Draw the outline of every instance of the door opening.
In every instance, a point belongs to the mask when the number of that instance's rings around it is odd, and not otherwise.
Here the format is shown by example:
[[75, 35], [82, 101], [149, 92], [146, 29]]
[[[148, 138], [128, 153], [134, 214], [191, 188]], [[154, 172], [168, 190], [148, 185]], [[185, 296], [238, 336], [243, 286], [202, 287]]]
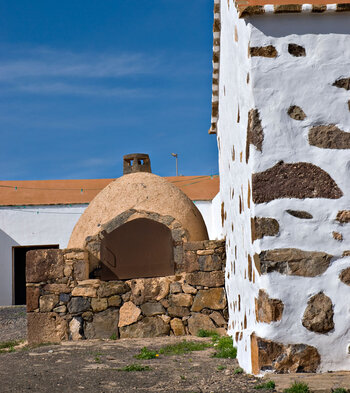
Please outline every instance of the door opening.
[[13, 253], [12, 251], [13, 259], [13, 277], [12, 284], [13, 291], [12, 301], [13, 305], [26, 305], [26, 253], [31, 250], [42, 249], [58, 249], [60, 245], [33, 245], [31, 246], [19, 246], [13, 247]]

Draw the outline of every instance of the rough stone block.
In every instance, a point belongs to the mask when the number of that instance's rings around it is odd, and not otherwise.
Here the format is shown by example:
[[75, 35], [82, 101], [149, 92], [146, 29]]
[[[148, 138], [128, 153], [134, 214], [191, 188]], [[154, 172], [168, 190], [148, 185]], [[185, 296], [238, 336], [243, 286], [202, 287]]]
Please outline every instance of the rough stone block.
[[119, 307], [122, 301], [121, 296], [117, 295], [114, 295], [108, 298], [108, 307]]
[[185, 335], [185, 328], [183, 323], [181, 319], [177, 318], [175, 318], [170, 321], [170, 325], [172, 330], [173, 331], [175, 336], [180, 336]]
[[87, 259], [85, 260], [80, 260], [74, 261], [73, 266], [73, 278], [77, 280], [87, 280], [89, 277], [89, 263]]
[[260, 239], [264, 237], [265, 236], [274, 236], [278, 235], [279, 231], [279, 225], [277, 220], [272, 218], [264, 217], [255, 217], [254, 220], [254, 233], [252, 236], [252, 240]]
[[281, 320], [284, 308], [284, 305], [282, 301], [278, 299], [271, 299], [265, 291], [260, 289], [258, 299], [255, 299], [255, 310], [257, 323], [258, 322], [272, 323], [270, 322]]
[[185, 307], [177, 306], [170, 306], [168, 309], [168, 314], [172, 317], [181, 317], [181, 318], [189, 315], [190, 313], [189, 309]]
[[26, 287], [26, 300], [27, 312], [29, 312], [33, 311], [39, 307], [39, 303], [40, 291], [38, 287]]
[[72, 296], [87, 297], [92, 297], [96, 298], [97, 296], [97, 289], [91, 286], [78, 286], [72, 289]]
[[308, 137], [310, 145], [326, 149], [350, 149], [350, 132], [345, 132], [340, 129], [334, 124], [329, 125], [322, 125], [313, 127], [310, 129]]
[[185, 279], [188, 284], [196, 286], [217, 287], [224, 286], [225, 280], [224, 272], [220, 271], [215, 271], [211, 272], [198, 272], [190, 273], [186, 274]]
[[215, 323], [218, 327], [223, 327], [227, 325], [227, 321], [220, 312], [216, 311], [213, 311], [209, 316]]
[[170, 286], [170, 279], [167, 277], [158, 277], [160, 278], [140, 279], [136, 279], [126, 282], [130, 285], [132, 293], [131, 299], [136, 305], [140, 305], [148, 301], [159, 301], [164, 298], [169, 294]]
[[330, 298], [321, 292], [310, 298], [306, 309], [304, 313], [302, 323], [304, 327], [311, 331], [324, 334], [328, 332], [334, 328], [333, 315], [334, 315], [332, 302]]
[[261, 274], [264, 274], [276, 271], [282, 274], [310, 277], [314, 277], [323, 273], [328, 269], [332, 257], [333, 256], [323, 252], [302, 251], [304, 250], [289, 248], [284, 249], [278, 249], [263, 251], [259, 254]]
[[118, 330], [119, 310], [110, 308], [104, 311], [94, 314], [92, 322], [86, 322], [84, 332], [86, 339], [107, 339], [111, 337], [111, 336], [115, 334], [119, 337]]
[[158, 315], [165, 314], [165, 310], [161, 303], [148, 302], [140, 306], [142, 307], [141, 308], [142, 312], [145, 316], [153, 316]]
[[178, 294], [174, 294], [169, 297], [169, 301], [172, 306], [189, 307], [192, 305], [193, 300], [191, 294], [179, 293]]
[[67, 324], [66, 320], [62, 317], [55, 313], [51, 312], [47, 313], [27, 313], [28, 329], [28, 342], [30, 345], [44, 343], [52, 342], [54, 343], [66, 340], [68, 339]]
[[70, 339], [74, 341], [81, 340], [83, 337], [83, 319], [80, 317], [75, 317], [70, 321], [69, 326], [69, 333]]
[[91, 307], [94, 312], [98, 312], [103, 311], [106, 309], [107, 309], [108, 305], [107, 299], [105, 298], [99, 299], [101, 298], [94, 298], [92, 299], [91, 300]]
[[188, 251], [185, 253], [184, 260], [184, 271], [190, 273], [190, 272], [194, 272], [199, 270], [198, 256], [193, 252], [192, 251]]
[[345, 284], [350, 286], [350, 267], [343, 270], [342, 271], [339, 276], [339, 279]]
[[120, 309], [120, 314], [118, 326], [121, 327], [130, 325], [136, 322], [141, 313], [141, 311], [139, 307], [138, 307], [133, 303], [129, 301], [129, 302], [123, 304], [123, 305]]
[[55, 284], [46, 284], [43, 288], [44, 291], [49, 292], [56, 294], [65, 293], [69, 294], [71, 292], [71, 288], [70, 288], [65, 284], [59, 284], [53, 283]]
[[169, 335], [170, 331], [170, 327], [168, 323], [164, 322], [162, 318], [158, 316], [153, 317], [146, 317], [140, 321], [132, 325], [123, 327], [120, 328], [120, 338], [135, 338], [156, 337], [165, 336]]
[[197, 293], [197, 289], [190, 285], [186, 283], [182, 284], [182, 291], [185, 293], [191, 294], [195, 294]]
[[199, 330], [202, 329], [211, 331], [216, 330], [216, 328], [213, 322], [210, 318], [209, 316], [203, 314], [195, 313], [188, 319], [188, 328], [191, 335], [197, 335]]
[[62, 250], [56, 249], [51, 249], [47, 250], [32, 250], [27, 253], [26, 262], [26, 281], [29, 283], [34, 283], [63, 278], [64, 262], [62, 252]]
[[109, 297], [115, 295], [120, 295], [125, 293], [129, 291], [130, 289], [129, 285], [125, 282], [121, 281], [109, 281], [107, 282], [101, 282], [97, 293], [99, 298], [100, 297]]
[[216, 310], [224, 309], [227, 303], [226, 296], [224, 288], [213, 288], [206, 290], [199, 290], [194, 299], [191, 311], [198, 312], [205, 308]]
[[56, 306], [59, 301], [59, 296], [54, 294], [50, 294], [48, 295], [44, 295], [40, 297], [39, 301], [40, 311], [43, 312], [50, 312]]
[[90, 303], [89, 299], [82, 297], [72, 297], [68, 304], [68, 310], [70, 314], [75, 314], [82, 313], [85, 311], [91, 310], [90, 309]]
[[170, 293], [173, 294], [182, 292], [182, 288], [181, 283], [177, 282], [172, 282], [170, 285]]
[[350, 223], [350, 210], [341, 210], [343, 211], [339, 211], [335, 219], [341, 223]]

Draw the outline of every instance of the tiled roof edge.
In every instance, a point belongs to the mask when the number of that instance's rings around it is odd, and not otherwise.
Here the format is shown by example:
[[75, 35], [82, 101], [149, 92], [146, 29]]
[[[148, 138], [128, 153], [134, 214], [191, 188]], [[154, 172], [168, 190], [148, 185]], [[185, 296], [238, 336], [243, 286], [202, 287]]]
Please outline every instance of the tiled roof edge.
[[254, 15], [268, 14], [275, 13], [273, 14], [292, 13], [312, 13], [345, 12], [350, 11], [350, 3], [321, 4], [291, 4], [279, 5], [275, 4], [255, 5], [248, 5], [241, 4], [238, 0], [235, 4], [241, 18], [248, 17]]
[[212, 63], [213, 63], [212, 86], [212, 105], [211, 122], [211, 126], [209, 130], [209, 134], [216, 134], [217, 132], [218, 110], [219, 100], [219, 83], [220, 49], [221, 20], [220, 15], [220, 0], [214, 0], [214, 11], [213, 34], [213, 58]]

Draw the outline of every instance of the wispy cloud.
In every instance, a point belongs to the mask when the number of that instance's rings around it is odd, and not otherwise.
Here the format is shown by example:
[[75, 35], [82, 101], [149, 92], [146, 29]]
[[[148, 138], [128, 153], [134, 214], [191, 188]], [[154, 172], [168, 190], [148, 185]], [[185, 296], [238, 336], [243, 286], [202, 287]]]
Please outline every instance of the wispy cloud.
[[8, 81], [19, 78], [38, 77], [52, 77], [107, 78], [118, 78], [126, 76], [142, 75], [156, 72], [159, 65], [159, 60], [156, 56], [151, 56], [140, 53], [99, 53], [93, 52], [79, 53], [41, 48], [32, 48], [31, 50], [27, 49], [21, 50], [10, 50], [6, 59], [0, 59], [0, 80], [4, 80]]

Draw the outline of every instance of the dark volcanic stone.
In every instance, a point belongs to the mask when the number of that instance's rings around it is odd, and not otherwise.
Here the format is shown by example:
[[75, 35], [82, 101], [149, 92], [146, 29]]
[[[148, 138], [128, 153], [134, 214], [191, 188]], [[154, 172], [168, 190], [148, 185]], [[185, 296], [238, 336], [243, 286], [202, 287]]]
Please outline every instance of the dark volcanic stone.
[[278, 221], [272, 218], [264, 217], [255, 217], [254, 220], [254, 229], [255, 229], [253, 237], [253, 241], [257, 239], [261, 239], [265, 236], [276, 236], [279, 232], [279, 226]]
[[271, 45], [263, 47], [251, 47], [249, 52], [252, 57], [257, 56], [270, 58], [274, 58], [278, 55], [277, 51], [275, 47]]
[[331, 149], [350, 149], [350, 133], [343, 131], [333, 124], [329, 125], [324, 125], [313, 127], [310, 129], [308, 137], [310, 145], [312, 145], [320, 148]]
[[63, 277], [64, 263], [62, 250], [56, 249], [49, 249], [47, 250], [33, 250], [28, 252], [26, 258], [26, 281], [29, 283], [33, 283], [50, 280], [55, 280]]
[[68, 312], [72, 314], [81, 313], [90, 309], [90, 302], [87, 298], [81, 297], [72, 297], [68, 304]]
[[309, 298], [308, 305], [304, 313], [302, 323], [304, 327], [311, 331], [319, 333], [326, 333], [334, 328], [333, 315], [334, 315], [332, 302], [330, 298], [321, 292]]
[[304, 250], [289, 248], [278, 249], [263, 251], [259, 254], [261, 274], [264, 274], [276, 271], [282, 274], [309, 277], [314, 277], [325, 272], [329, 266], [332, 256], [326, 253], [322, 252], [302, 251]]
[[288, 214], [289, 214], [297, 218], [304, 219], [311, 219], [314, 217], [311, 214], [305, 211], [291, 210], [286, 210]]
[[305, 119], [307, 117], [303, 110], [298, 106], [297, 106], [293, 105], [295, 106], [290, 106], [287, 113], [288, 113], [289, 116], [295, 120], [301, 121]]
[[305, 48], [299, 45], [295, 44], [289, 44], [288, 47], [288, 51], [292, 56], [299, 57], [306, 56], [306, 53]]
[[339, 79], [333, 83], [333, 86], [340, 88], [344, 88], [346, 90], [350, 90], [350, 78], [342, 78], [340, 79]]
[[320, 198], [337, 199], [343, 196], [343, 193], [329, 174], [317, 166], [309, 163], [303, 162], [288, 164], [281, 161], [271, 168], [263, 172], [253, 174], [252, 180], [253, 182], [253, 201], [256, 203], [262, 203], [271, 201], [280, 198], [296, 198], [300, 199], [309, 198]]
[[246, 161], [248, 164], [249, 156], [249, 150], [250, 144], [254, 145], [258, 151], [262, 151], [262, 145], [264, 138], [263, 128], [262, 127], [259, 112], [257, 109], [251, 109], [248, 113], [247, 139], [246, 142]]

